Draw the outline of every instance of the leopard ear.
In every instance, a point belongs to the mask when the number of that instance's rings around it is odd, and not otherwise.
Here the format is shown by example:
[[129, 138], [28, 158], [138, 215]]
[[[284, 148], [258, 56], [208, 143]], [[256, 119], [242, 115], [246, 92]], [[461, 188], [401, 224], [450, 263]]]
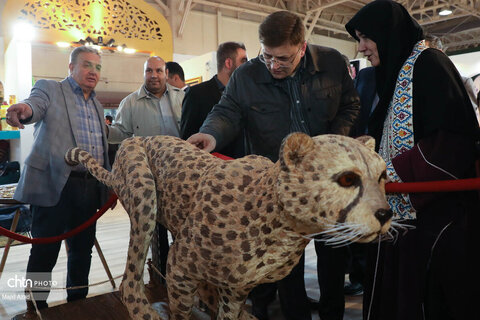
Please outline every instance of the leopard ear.
[[362, 143], [367, 146], [367, 147], [373, 151], [375, 151], [375, 139], [372, 137], [367, 135], [363, 135], [356, 138], [356, 140]]
[[282, 145], [280, 151], [280, 161], [282, 168], [287, 169], [291, 167], [295, 167], [302, 163], [305, 156], [313, 150], [315, 145], [313, 139], [306, 134], [302, 133], [292, 133], [283, 140]]

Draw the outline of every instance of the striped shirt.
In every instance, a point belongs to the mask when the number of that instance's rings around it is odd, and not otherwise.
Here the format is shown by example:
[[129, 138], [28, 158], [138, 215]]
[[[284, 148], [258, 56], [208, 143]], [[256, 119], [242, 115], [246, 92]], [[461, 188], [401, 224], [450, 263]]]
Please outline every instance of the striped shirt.
[[304, 108], [300, 91], [301, 85], [300, 77], [303, 71], [303, 59], [300, 63], [298, 70], [293, 75], [289, 76], [284, 79], [276, 80], [278, 84], [284, 89], [289, 96], [291, 101], [290, 114], [291, 121], [290, 126], [290, 133], [297, 132], [302, 132], [310, 135], [310, 131], [306, 119], [304, 112]]
[[[78, 120], [77, 143], [77, 147], [89, 152], [99, 163], [99, 164], [103, 166], [104, 160], [104, 153], [102, 131], [100, 117], [94, 103], [95, 92], [91, 91], [89, 98], [86, 100], [81, 88], [75, 80], [69, 75], [68, 80], [75, 95], [75, 100], [77, 113], [76, 118]], [[103, 119], [103, 114], [101, 118]]]
[[297, 74], [295, 76], [286, 78], [286, 82], [291, 101], [291, 105], [290, 112], [291, 121], [290, 132], [302, 132], [310, 135], [309, 129], [306, 121], [302, 104], [302, 97], [300, 93], [300, 80]]

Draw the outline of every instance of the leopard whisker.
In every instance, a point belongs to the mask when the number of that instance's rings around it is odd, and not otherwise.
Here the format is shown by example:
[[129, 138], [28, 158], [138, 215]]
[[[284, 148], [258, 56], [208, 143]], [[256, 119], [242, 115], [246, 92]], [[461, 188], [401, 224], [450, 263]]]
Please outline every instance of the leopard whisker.
[[412, 225], [407, 223], [403, 223], [398, 220], [396, 221], [391, 220], [391, 228], [389, 229], [393, 229], [397, 231], [398, 232], [403, 231], [402, 235], [405, 235], [408, 231], [416, 228], [416, 227]]
[[325, 244], [330, 245], [337, 246], [341, 246], [349, 244], [362, 237], [363, 233], [359, 230], [352, 229], [349, 233], [337, 235], [333, 235], [325, 240]]
[[348, 245], [352, 243], [357, 242], [355, 241], [362, 238], [362, 234], [352, 235], [349, 239], [344, 240], [345, 243], [340, 245], [334, 245], [333, 248], [337, 248]]
[[[327, 231], [329, 232], [325, 231], [311, 234], [303, 236], [305, 238], [311, 240], [320, 241], [325, 242], [331, 239], [333, 239], [343, 237], [346, 235], [342, 234], [335, 233], [330, 230]], [[322, 236], [322, 238], [316, 238], [314, 237], [319, 237], [317, 236]]]
[[391, 242], [396, 243], [397, 240], [399, 236], [403, 236], [404, 235], [410, 230], [415, 229], [415, 226], [413, 226], [407, 223], [402, 223], [398, 221], [391, 221], [391, 226], [387, 233], [380, 238], [380, 237], [376, 238], [373, 242], [383, 241], [386, 242]]
[[356, 236], [348, 236], [350, 237], [345, 237], [334, 239], [327, 240], [325, 243], [326, 245], [330, 245], [335, 248], [336, 248], [348, 245], [354, 242], [354, 239], [358, 237]]
[[305, 235], [304, 237], [308, 237], [312, 238], [316, 236], [324, 235], [327, 236], [332, 234], [351, 230], [352, 229], [352, 225], [347, 225], [329, 224], [324, 225], [327, 229], [323, 231], [315, 233]]
[[391, 221], [391, 226], [386, 235], [385, 234], [381, 241], [391, 242], [396, 243], [397, 240], [399, 236], [404, 235], [410, 230], [416, 228], [413, 226], [408, 224], [396, 222], [397, 221]]
[[386, 240], [394, 239], [393, 240], [393, 241], [397, 241], [396, 240], [398, 236], [398, 231], [394, 229], [387, 231], [387, 236], [390, 238]]
[[[360, 224], [344, 223], [332, 222], [324, 223], [326, 230], [320, 232], [309, 234], [302, 237], [307, 238], [305, 239], [323, 242], [327, 245], [331, 246], [336, 247], [344, 246], [354, 242], [361, 238], [364, 234], [362, 228], [364, 227]], [[321, 238], [317, 237], [321, 236]]]
[[378, 235], [375, 239], [370, 242], [374, 243], [378, 243], [380, 241], [385, 241], [385, 235], [382, 235], [378, 234]]
[[381, 241], [390, 242], [396, 243], [396, 241], [398, 237], [398, 231], [393, 229], [394, 230], [389, 230], [386, 234], [385, 233], [381, 239]]

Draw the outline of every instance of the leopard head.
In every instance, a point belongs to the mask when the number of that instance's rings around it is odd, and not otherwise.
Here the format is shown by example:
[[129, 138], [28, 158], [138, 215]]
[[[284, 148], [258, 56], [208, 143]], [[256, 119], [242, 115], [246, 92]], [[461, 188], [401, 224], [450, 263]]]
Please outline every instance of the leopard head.
[[280, 170], [276, 188], [277, 198], [287, 221], [293, 230], [305, 236], [314, 236], [321, 233], [333, 239], [332, 243], [339, 244], [354, 242], [368, 242], [387, 232], [390, 227], [392, 213], [385, 197], [386, 164], [374, 150], [375, 143], [373, 138], [365, 136], [356, 139], [338, 135], [320, 135], [313, 138], [301, 133], [294, 133], [284, 139], [280, 152]]

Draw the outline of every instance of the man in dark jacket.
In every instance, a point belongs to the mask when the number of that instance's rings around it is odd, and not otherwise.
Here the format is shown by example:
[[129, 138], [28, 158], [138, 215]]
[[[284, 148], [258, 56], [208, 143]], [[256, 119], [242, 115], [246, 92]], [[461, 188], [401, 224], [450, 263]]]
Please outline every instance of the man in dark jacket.
[[[341, 54], [334, 49], [306, 44], [304, 36], [305, 31], [301, 18], [285, 10], [268, 15], [259, 27], [259, 36], [262, 50], [260, 55], [239, 67], [233, 74], [219, 102], [208, 116], [198, 133], [190, 137], [188, 141], [209, 152], [223, 147], [244, 131], [246, 136], [246, 154], [257, 154], [267, 157], [273, 161], [278, 160], [280, 146], [284, 137], [293, 132], [303, 132], [313, 136], [329, 133], [348, 135], [359, 111], [359, 99]], [[311, 319], [304, 283], [304, 256], [299, 263], [286, 278], [278, 282], [279, 295], [283, 313], [287, 319]], [[267, 319], [266, 306], [268, 300], [264, 289], [259, 293], [255, 290], [251, 293], [253, 314], [260, 319]]]
[[[216, 52], [217, 68], [217, 74], [207, 81], [191, 87], [185, 96], [182, 105], [182, 112], [180, 128], [180, 138], [185, 139], [198, 132], [208, 114], [219, 101], [222, 93], [232, 74], [239, 66], [247, 61], [246, 49], [243, 43], [233, 42], [225, 42], [220, 44]], [[244, 155], [243, 138], [240, 134], [232, 143], [217, 151], [220, 153], [230, 157], [237, 158]]]

